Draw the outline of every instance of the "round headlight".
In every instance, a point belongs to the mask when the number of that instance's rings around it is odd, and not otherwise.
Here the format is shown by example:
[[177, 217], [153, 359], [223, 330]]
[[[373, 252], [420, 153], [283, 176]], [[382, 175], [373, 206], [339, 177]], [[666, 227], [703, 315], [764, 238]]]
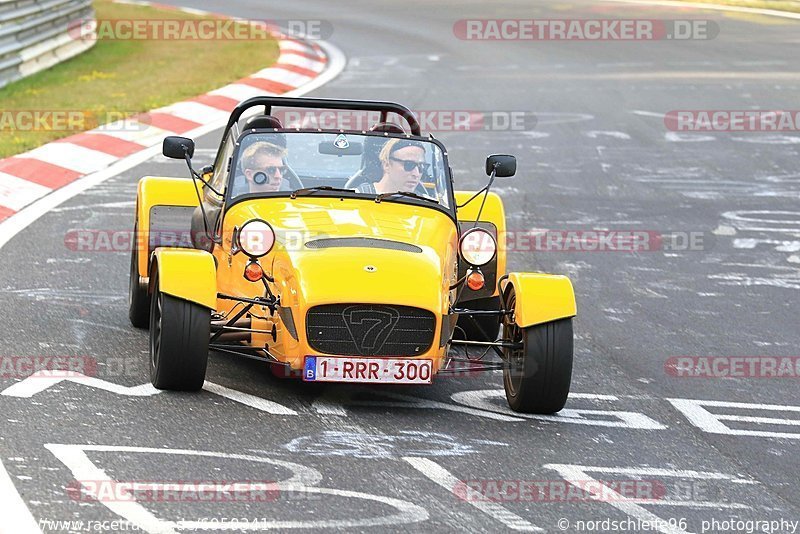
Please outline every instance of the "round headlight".
[[480, 228], [473, 228], [464, 233], [461, 238], [459, 247], [461, 254], [465, 261], [474, 266], [482, 266], [490, 262], [495, 256], [497, 248], [496, 242], [492, 234], [485, 230]]
[[263, 256], [270, 252], [275, 242], [275, 234], [271, 226], [266, 222], [262, 220], [251, 220], [244, 225], [241, 229], [238, 236], [238, 242], [239, 248], [249, 256], [254, 258], [258, 258]]

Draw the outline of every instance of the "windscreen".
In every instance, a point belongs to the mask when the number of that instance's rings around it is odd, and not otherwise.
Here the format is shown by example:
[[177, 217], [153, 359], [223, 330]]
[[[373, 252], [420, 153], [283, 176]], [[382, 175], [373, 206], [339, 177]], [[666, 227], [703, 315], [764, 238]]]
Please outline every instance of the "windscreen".
[[450, 208], [450, 183], [445, 171], [446, 163], [441, 148], [433, 142], [400, 136], [325, 133], [321, 132], [257, 132], [244, 135], [240, 143], [230, 183], [232, 199], [245, 194], [280, 195], [303, 189], [326, 187], [350, 190], [373, 199], [378, 194], [401, 192], [413, 195], [396, 195], [391, 198], [410, 198], [416, 195], [437, 203], [446, 208]]

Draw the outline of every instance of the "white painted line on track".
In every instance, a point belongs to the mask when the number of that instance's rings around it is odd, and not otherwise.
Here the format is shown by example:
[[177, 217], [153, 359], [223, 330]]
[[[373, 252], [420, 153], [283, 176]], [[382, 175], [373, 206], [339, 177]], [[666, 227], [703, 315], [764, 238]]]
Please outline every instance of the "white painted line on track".
[[[471, 488], [466, 488], [467, 494], [464, 501], [476, 508], [485, 514], [502, 523], [506, 527], [518, 531], [542, 531], [544, 530], [508, 510], [502, 506], [485, 498], [483, 494]], [[454, 491], [461, 481], [438, 464], [426, 458], [414, 457], [404, 457], [403, 459], [433, 482], [447, 490], [454, 499], [456, 498]]]
[[223, 386], [206, 381], [204, 384], [203, 389], [234, 401], [257, 409], [264, 412], [276, 415], [285, 415], [290, 416], [299, 415], [296, 411], [275, 402], [231, 389]]
[[13, 482], [0, 459], [0, 505], [2, 508], [2, 519], [0, 519], [0, 534], [25, 534], [34, 533], [39, 534], [41, 531], [26, 505], [17, 491]]
[[[93, 496], [110, 510], [150, 534], [171, 534], [176, 530], [231, 530], [231, 526], [235, 524], [235, 530], [297, 529], [348, 528], [359, 528], [381, 526], [394, 526], [425, 521], [430, 517], [425, 509], [408, 501], [361, 492], [315, 486], [322, 481], [322, 474], [315, 469], [298, 463], [261, 456], [178, 449], [164, 449], [124, 446], [60, 444], [50, 443], [43, 445], [71, 471], [76, 481], [93, 483], [83, 486], [83, 491]], [[88, 451], [175, 455], [242, 460], [281, 467], [293, 473], [291, 478], [274, 483], [278, 489], [289, 492], [328, 495], [349, 499], [373, 501], [395, 508], [396, 513], [364, 518], [354, 517], [343, 519], [321, 519], [277, 520], [259, 519], [249, 522], [227, 523], [210, 520], [190, 521], [183, 520], [173, 521], [157, 518], [138, 502], [99, 498], [94, 492], [97, 484], [111, 486], [115, 484], [105, 471], [93, 463], [87, 455]]]

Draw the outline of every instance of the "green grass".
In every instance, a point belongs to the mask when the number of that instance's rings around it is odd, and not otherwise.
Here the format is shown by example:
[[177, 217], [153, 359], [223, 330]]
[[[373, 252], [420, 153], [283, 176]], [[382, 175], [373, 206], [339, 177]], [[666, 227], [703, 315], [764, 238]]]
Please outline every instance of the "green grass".
[[[0, 111], [62, 110], [86, 112], [101, 118], [111, 111], [131, 115], [196, 96], [253, 73], [274, 63], [279, 54], [277, 43], [273, 39], [180, 41], [172, 40], [100, 40], [89, 50], [65, 62], [0, 89]], [[96, 20], [163, 19], [202, 19], [198, 16], [148, 7], [114, 3], [109, 0], [95, 0]], [[8, 127], [0, 130], [0, 158], [23, 152], [45, 143], [74, 134], [78, 130], [25, 131]], [[99, 125], [86, 121], [89, 129]]]

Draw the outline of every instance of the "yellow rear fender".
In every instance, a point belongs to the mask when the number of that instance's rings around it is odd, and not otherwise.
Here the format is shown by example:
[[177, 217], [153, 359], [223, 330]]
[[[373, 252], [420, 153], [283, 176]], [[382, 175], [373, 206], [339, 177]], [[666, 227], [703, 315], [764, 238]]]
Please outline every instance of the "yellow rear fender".
[[149, 293], [154, 291], [154, 276], [157, 272], [159, 290], [163, 293], [199, 304], [212, 310], [217, 310], [217, 300], [216, 265], [212, 255], [208, 252], [194, 249], [174, 248], [157, 248], [153, 254], [150, 271]]
[[503, 283], [503, 291], [507, 296], [510, 286], [513, 287], [516, 297], [514, 315], [516, 324], [522, 328], [575, 316], [578, 313], [572, 284], [566, 276], [537, 273], [510, 273], [508, 277]]
[[136, 208], [136, 234], [134, 242], [138, 252], [138, 266], [140, 276], [147, 277], [149, 271], [148, 260], [156, 246], [186, 246], [190, 238], [192, 213], [198, 205], [198, 189], [193, 179], [148, 176], [141, 179], [138, 184]]

